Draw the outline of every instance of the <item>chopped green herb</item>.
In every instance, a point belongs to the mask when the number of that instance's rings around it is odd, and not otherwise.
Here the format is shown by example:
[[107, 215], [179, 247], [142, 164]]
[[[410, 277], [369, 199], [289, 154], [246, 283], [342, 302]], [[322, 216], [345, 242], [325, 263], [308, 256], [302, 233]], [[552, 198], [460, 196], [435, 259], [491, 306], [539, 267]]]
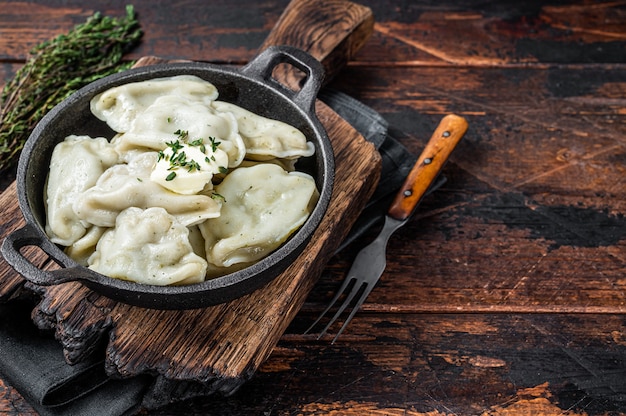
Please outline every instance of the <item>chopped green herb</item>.
[[215, 192], [214, 191], [211, 195], [211, 198], [215, 200], [220, 200], [224, 202], [226, 202], [226, 199], [222, 195]]
[[179, 129], [175, 131], [174, 134], [176, 134], [180, 139], [185, 140], [188, 138], [188, 131]]
[[201, 166], [194, 160], [192, 159], [188, 164], [188, 171], [191, 172], [195, 169], [195, 170], [199, 171], [201, 170]]
[[189, 145], [199, 147], [199, 149], [202, 153], [206, 153], [206, 148], [204, 144], [204, 139], [200, 138], [199, 138], [190, 142]]
[[226, 167], [220, 166], [219, 168], [219, 172], [223, 174], [229, 173], [228, 172], [228, 168]]
[[172, 149], [173, 156], [176, 155], [177, 152], [183, 148], [183, 145], [179, 142], [181, 141], [175, 140], [177, 141], [167, 142], [166, 141], [166, 145]]
[[185, 166], [186, 162], [186, 153], [183, 151], [182, 151], [171, 158], [170, 161], [173, 165], [177, 165]]
[[218, 147], [221, 143], [222, 142], [218, 142], [215, 138], [211, 137], [209, 137], [209, 139], [211, 143], [211, 148], [213, 153], [215, 153], [216, 152]]
[[166, 181], [172, 181], [176, 176], [176, 172], [172, 172], [166, 177]]

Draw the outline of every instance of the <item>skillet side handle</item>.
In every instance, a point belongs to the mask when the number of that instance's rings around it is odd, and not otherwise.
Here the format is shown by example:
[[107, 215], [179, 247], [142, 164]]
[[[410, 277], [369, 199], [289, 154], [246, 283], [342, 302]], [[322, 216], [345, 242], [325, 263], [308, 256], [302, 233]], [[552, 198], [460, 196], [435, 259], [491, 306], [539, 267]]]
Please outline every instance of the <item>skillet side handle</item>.
[[55, 258], [50, 254], [53, 243], [46, 239], [43, 240], [32, 224], [27, 225], [10, 233], [4, 240], [0, 249], [3, 256], [7, 263], [11, 266], [21, 275], [27, 280], [38, 285], [45, 286], [50, 286], [78, 279], [72, 274], [73, 268], [64, 268], [57, 270], [46, 271], [39, 268], [23, 255], [20, 250], [25, 247], [32, 246], [37, 246], [52, 258]]
[[[241, 69], [243, 73], [262, 82], [267, 83], [277, 87], [297, 105], [309, 114], [314, 113], [314, 107], [317, 95], [322, 85], [324, 76], [324, 69], [321, 63], [309, 54], [297, 48], [289, 46], [273, 46], [267, 48], [262, 52], [253, 60]], [[273, 71], [278, 65], [284, 63], [289, 64], [306, 74], [301, 83], [300, 90], [296, 91], [281, 83], [273, 77]]]
[[[291, 0], [281, 15], [261, 47], [259, 52], [271, 46], [280, 45], [287, 45], [299, 48], [307, 52], [323, 64], [326, 76], [324, 80], [325, 84], [331, 81], [346, 65], [366, 43], [374, 31], [374, 18], [372, 10], [368, 7], [351, 1], [339, 0]], [[300, 75], [289, 68], [285, 68], [277, 74], [277, 79], [292, 87], [299, 85]]]

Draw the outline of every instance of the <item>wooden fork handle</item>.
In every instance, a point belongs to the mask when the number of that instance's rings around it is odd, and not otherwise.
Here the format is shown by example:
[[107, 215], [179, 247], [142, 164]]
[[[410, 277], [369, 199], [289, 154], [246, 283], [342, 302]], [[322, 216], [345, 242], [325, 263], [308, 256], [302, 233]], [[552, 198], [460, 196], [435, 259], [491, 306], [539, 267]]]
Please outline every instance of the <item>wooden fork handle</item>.
[[443, 118], [416, 162], [389, 208], [388, 215], [398, 220], [404, 220], [411, 216], [421, 199], [440, 172], [454, 149], [466, 132], [468, 127], [467, 120], [451, 113]]

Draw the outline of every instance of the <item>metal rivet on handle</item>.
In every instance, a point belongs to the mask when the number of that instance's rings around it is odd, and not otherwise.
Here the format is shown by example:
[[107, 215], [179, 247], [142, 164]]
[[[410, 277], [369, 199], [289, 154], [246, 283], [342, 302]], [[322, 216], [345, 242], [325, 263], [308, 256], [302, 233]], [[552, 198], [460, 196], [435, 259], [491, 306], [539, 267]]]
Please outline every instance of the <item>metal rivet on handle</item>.
[[428, 158], [424, 159], [423, 163], [426, 165], [430, 164], [431, 162], [432, 164], [432, 158]]
[[442, 136], [447, 138], [448, 137], [451, 135], [449, 131], [444, 131], [442, 135]]

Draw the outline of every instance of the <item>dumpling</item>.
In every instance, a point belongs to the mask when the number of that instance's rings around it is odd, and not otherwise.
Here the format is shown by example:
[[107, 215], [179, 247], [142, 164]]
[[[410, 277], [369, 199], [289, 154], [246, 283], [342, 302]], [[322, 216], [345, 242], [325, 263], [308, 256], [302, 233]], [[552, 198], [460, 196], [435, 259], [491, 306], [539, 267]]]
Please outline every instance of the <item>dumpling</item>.
[[134, 121], [126, 132], [117, 136], [113, 142], [120, 153], [135, 148], [147, 148], [157, 150], [166, 149], [167, 143], [176, 139], [177, 134], [184, 131], [190, 140], [202, 139], [207, 143], [212, 139], [219, 144], [219, 148], [228, 154], [229, 160], [228, 167], [237, 167], [246, 155], [246, 150], [244, 142], [238, 131], [237, 121], [231, 113], [218, 113], [208, 105], [179, 96], [164, 96], [156, 99], [154, 103], [145, 109], [142, 113], [137, 115]]
[[188, 227], [189, 231], [189, 241], [192, 247], [194, 252], [198, 255], [204, 258], [205, 256], [205, 244], [204, 239], [198, 226], [197, 225]]
[[82, 223], [72, 208], [73, 202], [80, 193], [93, 186], [104, 171], [118, 161], [118, 154], [105, 138], [92, 138], [88, 136], [82, 136], [70, 135], [62, 142], [56, 145], [51, 158], [49, 174], [46, 187], [46, 212], [47, 216], [46, 231], [52, 242], [66, 246], [71, 245], [84, 235], [88, 226]]
[[133, 207], [122, 211], [117, 218], [115, 227], [106, 231], [100, 239], [94, 252], [88, 260], [89, 268], [104, 275], [115, 278], [134, 281], [140, 283], [154, 285], [190, 284], [204, 281], [207, 267], [207, 262], [195, 253], [189, 241], [189, 229], [177, 221], [162, 208], [149, 208], [145, 210]]
[[156, 152], [146, 152], [135, 157], [128, 165], [122, 164], [112, 166], [103, 173], [95, 185], [76, 197], [73, 208], [78, 218], [86, 222], [103, 227], [111, 227], [115, 225], [115, 219], [120, 212], [130, 207], [148, 208], [153, 207], [162, 207], [184, 225], [190, 226], [220, 215], [221, 200], [208, 195], [201, 194], [191, 195], [183, 195], [175, 193], [150, 180], [152, 169], [156, 163], [158, 156]]
[[90, 105], [91, 112], [99, 119], [106, 122], [115, 132], [125, 132], [129, 130], [135, 118], [156, 101], [159, 97], [171, 95], [186, 97], [190, 100], [207, 104], [218, 98], [218, 91], [214, 85], [196, 76], [190, 75], [181, 75], [170, 77], [153, 79], [140, 82], [130, 83], [111, 88], [96, 96], [91, 100]]
[[215, 101], [211, 106], [223, 113], [232, 113], [235, 117], [246, 148], [246, 157], [255, 160], [265, 160], [277, 158], [288, 159], [312, 156], [315, 150], [313, 143], [309, 142], [300, 130], [286, 123], [258, 115], [236, 105], [227, 102]]
[[220, 216], [201, 223], [199, 227], [205, 239], [208, 262], [219, 267], [229, 267], [238, 263], [246, 263], [259, 260], [281, 245], [293, 232], [303, 224], [310, 214], [319, 196], [314, 180], [311, 176], [298, 172], [287, 173], [279, 166], [272, 164], [261, 164], [250, 167], [239, 168], [228, 174], [220, 184], [215, 186], [215, 190], [224, 200]]
[[87, 266], [88, 259], [93, 253], [99, 240], [107, 229], [107, 228], [95, 226], [91, 226], [84, 235], [70, 246], [65, 249], [66, 254], [80, 265]]

